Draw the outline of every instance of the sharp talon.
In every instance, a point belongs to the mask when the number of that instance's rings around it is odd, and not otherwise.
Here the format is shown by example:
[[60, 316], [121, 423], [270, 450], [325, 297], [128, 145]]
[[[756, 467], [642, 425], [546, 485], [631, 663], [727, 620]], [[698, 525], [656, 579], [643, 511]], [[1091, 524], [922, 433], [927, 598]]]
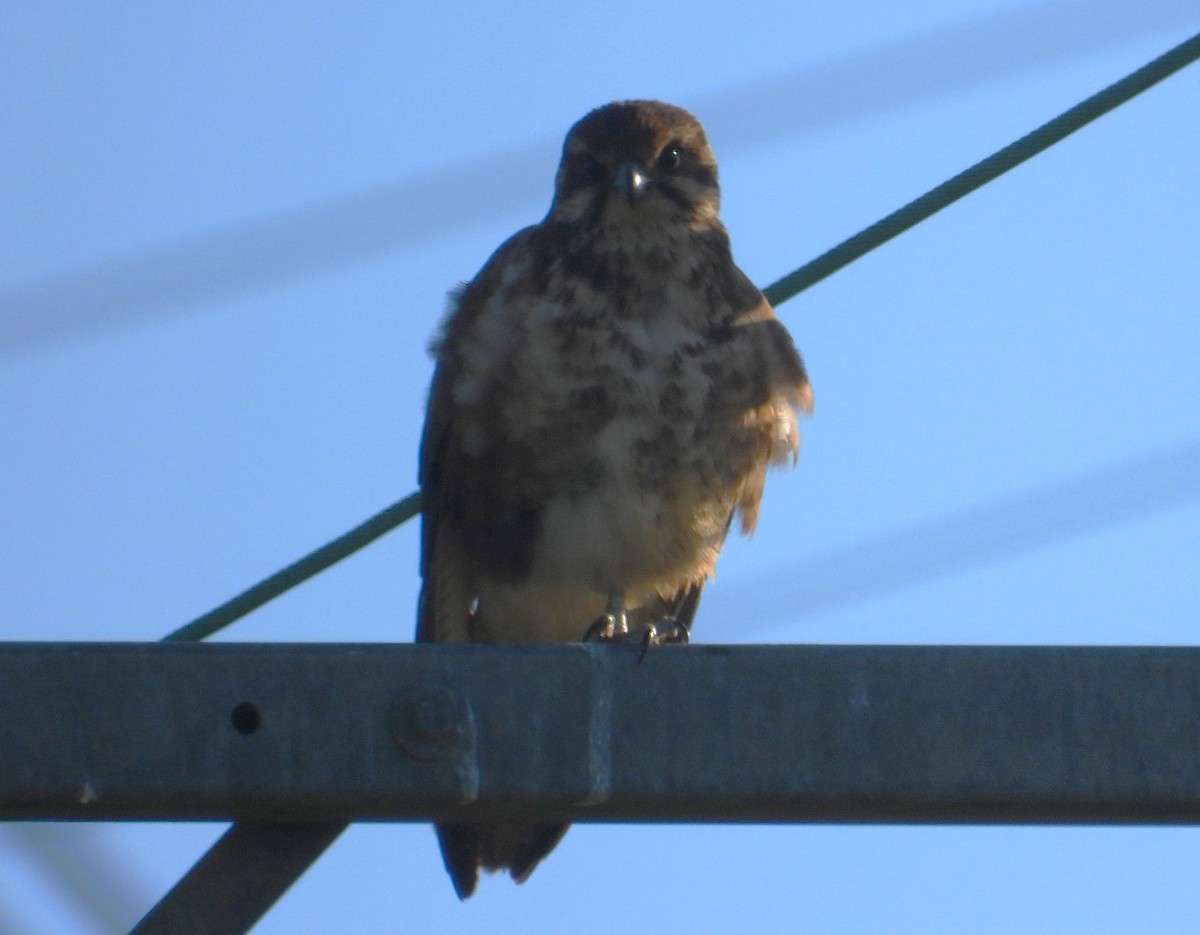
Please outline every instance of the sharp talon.
[[680, 624], [676, 621], [672, 621], [673, 628], [668, 640], [670, 642], [685, 645], [690, 643], [690, 632], [686, 626]]
[[651, 646], [658, 646], [670, 643], [685, 644], [689, 642], [690, 636], [688, 629], [673, 618], [666, 618], [646, 626], [641, 642], [641, 651], [639, 657], [639, 662], [643, 659]]
[[641, 648], [638, 657], [638, 662], [641, 663], [645, 657], [649, 649], [654, 643], [657, 636], [657, 628], [655, 624], [650, 624], [645, 630], [641, 642]]

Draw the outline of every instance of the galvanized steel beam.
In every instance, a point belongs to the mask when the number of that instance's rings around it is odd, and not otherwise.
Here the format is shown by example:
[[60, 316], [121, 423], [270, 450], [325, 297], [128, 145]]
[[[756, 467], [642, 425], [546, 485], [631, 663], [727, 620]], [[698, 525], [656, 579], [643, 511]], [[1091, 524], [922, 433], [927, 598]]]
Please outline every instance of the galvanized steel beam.
[[1197, 822], [1200, 817], [1200, 648], [725, 646], [662, 647], [639, 661], [637, 649], [600, 645], [529, 646], [0, 643], [0, 819], [344, 821], [367, 820], [486, 820], [537, 816], [539, 820], [955, 822]]

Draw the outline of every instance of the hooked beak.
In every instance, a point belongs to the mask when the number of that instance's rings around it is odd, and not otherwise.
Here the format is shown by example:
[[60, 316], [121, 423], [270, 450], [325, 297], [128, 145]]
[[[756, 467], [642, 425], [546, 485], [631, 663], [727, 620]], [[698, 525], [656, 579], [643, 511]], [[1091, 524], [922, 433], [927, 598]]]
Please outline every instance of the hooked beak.
[[651, 184], [651, 180], [639, 163], [627, 161], [618, 168], [614, 182], [614, 188], [625, 198], [628, 203], [632, 204], [643, 196]]

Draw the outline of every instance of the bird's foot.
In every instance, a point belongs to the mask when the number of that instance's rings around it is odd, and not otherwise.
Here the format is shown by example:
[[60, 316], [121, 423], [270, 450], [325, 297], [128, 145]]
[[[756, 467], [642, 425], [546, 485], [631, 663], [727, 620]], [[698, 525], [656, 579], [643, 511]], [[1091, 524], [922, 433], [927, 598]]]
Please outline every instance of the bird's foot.
[[685, 644], [689, 642], [690, 636], [688, 629], [673, 618], [666, 618], [631, 631], [623, 613], [615, 614], [610, 612], [603, 615], [591, 624], [583, 636], [583, 642], [600, 641], [640, 645], [639, 661], [644, 658], [650, 648], [673, 643], [678, 644]]
[[687, 644], [691, 638], [688, 628], [673, 618], [665, 618], [646, 626], [641, 638], [641, 651], [639, 655], [639, 662], [643, 659], [650, 648], [672, 643]]
[[604, 614], [590, 625], [583, 636], [583, 643], [597, 640], [619, 642], [626, 642], [630, 640], [631, 635], [629, 631], [625, 612], [610, 612]]

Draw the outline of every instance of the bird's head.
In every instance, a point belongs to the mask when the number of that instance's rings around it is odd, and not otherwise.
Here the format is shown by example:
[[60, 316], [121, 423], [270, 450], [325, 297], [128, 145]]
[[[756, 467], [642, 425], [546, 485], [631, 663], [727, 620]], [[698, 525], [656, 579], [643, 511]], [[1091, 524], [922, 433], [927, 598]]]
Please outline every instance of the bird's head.
[[574, 125], [567, 135], [557, 176], [555, 195], [549, 218], [554, 221], [592, 226], [634, 228], [682, 224], [697, 231], [718, 226], [719, 192], [716, 161], [699, 121], [684, 109], [657, 101], [624, 101], [609, 104], [592, 111]]

